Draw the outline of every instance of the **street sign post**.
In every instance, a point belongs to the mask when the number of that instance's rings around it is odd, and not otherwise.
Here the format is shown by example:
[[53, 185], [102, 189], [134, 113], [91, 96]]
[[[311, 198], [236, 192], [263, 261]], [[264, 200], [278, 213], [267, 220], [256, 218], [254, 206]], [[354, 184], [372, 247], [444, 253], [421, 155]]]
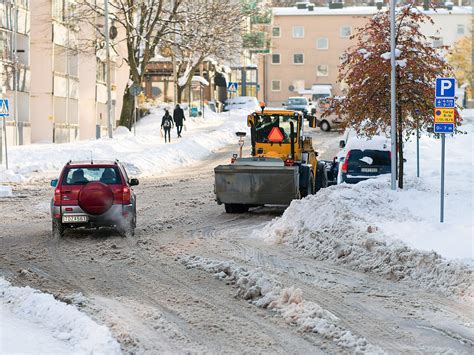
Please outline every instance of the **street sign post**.
[[135, 110], [134, 119], [134, 136], [136, 136], [136, 127], [138, 112], [138, 104], [137, 97], [142, 91], [142, 86], [136, 83], [133, 83], [129, 88], [129, 93], [134, 96], [134, 106]]
[[444, 223], [444, 186], [445, 164], [445, 134], [454, 133], [456, 115], [455, 108], [455, 94], [456, 82], [455, 78], [436, 78], [435, 92], [434, 127], [434, 133], [441, 134], [441, 177], [440, 200], [440, 222]]
[[[3, 133], [5, 148], [5, 158], [6, 168], [8, 171], [8, 159], [7, 142], [6, 121], [6, 117], [9, 116], [9, 100], [7, 99], [0, 99], [0, 117], [2, 118], [3, 122]], [[1, 161], [1, 156], [0, 159]]]

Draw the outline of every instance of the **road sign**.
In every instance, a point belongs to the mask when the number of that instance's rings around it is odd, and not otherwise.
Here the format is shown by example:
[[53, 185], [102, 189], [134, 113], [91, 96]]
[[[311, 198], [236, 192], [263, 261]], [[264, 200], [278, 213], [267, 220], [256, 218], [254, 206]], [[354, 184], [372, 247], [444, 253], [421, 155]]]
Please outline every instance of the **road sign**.
[[267, 138], [268, 138], [269, 141], [274, 143], [278, 143], [283, 141], [284, 137], [279, 127], [273, 127], [269, 134]]
[[7, 99], [0, 99], [0, 117], [4, 117], [9, 116], [9, 100]]
[[435, 101], [435, 107], [438, 108], [454, 108], [455, 106], [455, 99], [453, 98], [436, 98]]
[[134, 96], [138, 96], [142, 91], [142, 87], [139, 84], [135, 83], [129, 87], [129, 93]]
[[434, 122], [437, 123], [453, 123], [454, 125], [455, 119], [455, 109], [453, 108], [435, 108], [434, 113], [435, 111], [434, 118]]
[[436, 98], [454, 98], [455, 96], [455, 78], [436, 78]]
[[229, 82], [227, 88], [229, 92], [235, 92], [233, 93], [237, 92], [238, 88], [238, 83], [236, 82]]
[[434, 133], [440, 133], [444, 134], [448, 133], [453, 133], [454, 131], [454, 125], [449, 123], [435, 123], [434, 128]]

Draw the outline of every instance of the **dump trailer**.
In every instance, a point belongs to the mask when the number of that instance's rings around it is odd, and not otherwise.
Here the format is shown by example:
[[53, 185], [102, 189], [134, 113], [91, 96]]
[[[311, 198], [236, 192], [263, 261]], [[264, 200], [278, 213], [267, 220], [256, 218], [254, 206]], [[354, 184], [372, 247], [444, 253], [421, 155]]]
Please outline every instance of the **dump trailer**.
[[230, 164], [215, 166], [215, 188], [216, 200], [218, 204], [224, 204], [227, 213], [240, 213], [245, 212], [251, 207], [267, 205], [289, 205], [293, 199], [301, 198], [314, 193], [322, 187], [327, 185], [326, 170], [324, 164], [318, 162], [316, 153], [313, 148], [311, 137], [303, 137], [303, 117], [300, 112], [288, 110], [266, 110], [263, 105], [261, 112], [255, 112], [247, 117], [247, 124], [250, 128], [251, 136], [251, 157], [242, 157], [243, 137], [246, 133], [238, 132], [240, 149], [240, 155], [234, 154]]

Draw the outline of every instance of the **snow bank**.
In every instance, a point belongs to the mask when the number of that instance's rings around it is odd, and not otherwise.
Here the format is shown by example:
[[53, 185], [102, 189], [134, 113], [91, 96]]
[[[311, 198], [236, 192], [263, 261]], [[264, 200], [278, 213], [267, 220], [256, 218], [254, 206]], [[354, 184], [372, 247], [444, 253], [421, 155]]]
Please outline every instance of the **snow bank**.
[[[473, 281], [474, 269], [473, 233], [474, 227], [473, 192], [474, 181], [473, 176], [474, 167], [472, 155], [474, 129], [472, 124], [468, 123], [462, 128], [469, 134], [447, 137], [445, 223], [439, 224], [440, 157], [440, 140], [425, 136], [420, 140], [421, 164], [421, 177], [416, 179], [416, 148], [414, 140], [405, 146], [407, 160], [404, 190], [391, 191], [389, 175], [354, 185], [340, 185], [321, 190], [318, 194], [299, 201], [294, 201], [281, 217], [266, 225], [263, 232], [270, 241], [287, 243], [318, 259], [347, 265], [354, 269], [378, 274], [393, 280], [411, 280], [423, 288], [437, 290], [443, 293], [472, 297], [474, 293]], [[472, 111], [463, 112], [465, 122], [471, 122]]]
[[0, 277], [0, 313], [2, 321], [0, 323], [0, 353], [5, 354], [20, 353], [24, 354], [57, 353], [120, 354], [120, 347], [118, 343], [112, 336], [108, 328], [95, 322], [75, 307], [58, 301], [51, 295], [42, 293], [28, 287], [23, 288], [15, 287]]
[[213, 274], [219, 279], [233, 284], [238, 290], [238, 297], [248, 300], [258, 307], [273, 310], [290, 324], [298, 326], [301, 331], [317, 333], [344, 348], [357, 353], [368, 353], [372, 354], [383, 353], [379, 348], [367, 343], [366, 339], [356, 336], [342, 326], [338, 317], [313, 302], [305, 300], [300, 289], [293, 287], [284, 287], [280, 281], [258, 269], [248, 270], [239, 266], [232, 261], [219, 261], [197, 256], [181, 256], [180, 261], [189, 268], [197, 268]]
[[218, 114], [206, 109], [204, 113], [206, 117], [187, 118], [185, 122], [186, 130], [182, 133], [183, 138], [177, 139], [175, 129], [171, 133], [171, 144], [165, 144], [160, 132], [161, 126], [161, 119], [164, 113], [164, 107], [161, 108], [153, 108], [151, 114], [139, 121], [136, 130], [136, 136], [125, 127], [118, 127], [114, 133], [114, 139], [105, 138], [94, 140], [82, 141], [66, 144], [34, 144], [25, 146], [13, 147], [9, 150], [10, 170], [0, 169], [0, 182], [23, 182], [37, 178], [50, 178], [57, 177], [65, 163], [70, 160], [90, 160], [91, 156], [96, 160], [113, 160], [118, 159], [124, 163], [130, 175], [134, 177], [143, 177], [160, 175], [180, 167], [194, 163], [205, 158], [220, 148], [237, 141], [235, 131], [247, 130], [245, 117], [246, 112], [241, 111]]
[[12, 188], [9, 186], [1, 186], [0, 184], [0, 198], [5, 197], [13, 196], [12, 195]]

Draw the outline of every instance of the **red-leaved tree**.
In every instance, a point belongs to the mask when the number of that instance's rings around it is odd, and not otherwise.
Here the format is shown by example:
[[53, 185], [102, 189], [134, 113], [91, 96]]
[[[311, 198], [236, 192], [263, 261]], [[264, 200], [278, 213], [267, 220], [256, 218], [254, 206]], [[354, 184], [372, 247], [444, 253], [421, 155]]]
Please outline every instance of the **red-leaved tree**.
[[[345, 118], [345, 126], [353, 128], [360, 134], [368, 137], [380, 134], [388, 134], [391, 125], [390, 96], [391, 65], [390, 58], [390, 28], [389, 11], [382, 10], [372, 17], [365, 26], [358, 28], [352, 37], [357, 43], [346, 51], [344, 60], [340, 66], [338, 80], [347, 84], [347, 90], [344, 97], [336, 102], [333, 108], [324, 114], [335, 112]], [[449, 76], [452, 70], [443, 55], [447, 48], [443, 46], [434, 48], [433, 44], [437, 37], [424, 35], [419, 28], [421, 23], [433, 23], [432, 19], [413, 4], [407, 4], [397, 9], [396, 20], [396, 86], [398, 170], [398, 187], [403, 188], [404, 159], [403, 152], [403, 143], [418, 126], [421, 131], [433, 125], [434, 82], [436, 77]]]

